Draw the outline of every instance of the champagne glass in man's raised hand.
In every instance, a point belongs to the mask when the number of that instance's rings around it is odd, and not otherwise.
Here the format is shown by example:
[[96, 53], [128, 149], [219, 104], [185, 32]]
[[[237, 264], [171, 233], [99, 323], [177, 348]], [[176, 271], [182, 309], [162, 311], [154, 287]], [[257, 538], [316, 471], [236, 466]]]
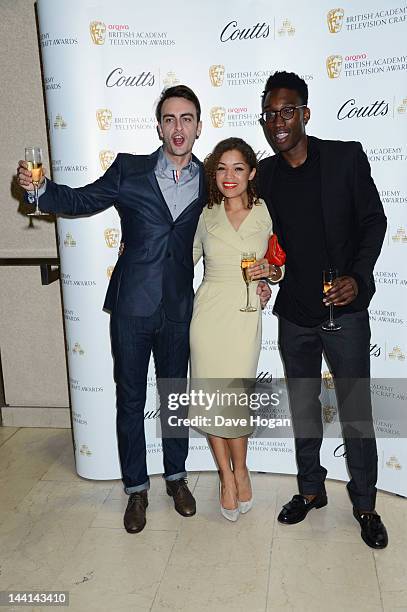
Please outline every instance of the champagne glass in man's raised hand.
[[36, 207], [34, 212], [28, 214], [28, 216], [37, 216], [48, 215], [40, 211], [39, 206], [38, 188], [42, 177], [42, 149], [39, 147], [26, 147], [25, 150], [25, 161], [27, 162], [28, 170], [30, 170], [32, 174], [32, 182], [34, 186], [35, 197], [35, 201]]
[[[323, 271], [323, 292], [325, 296], [330, 289], [331, 289], [335, 280], [338, 276], [338, 270], [331, 268], [328, 269]], [[333, 305], [331, 302], [329, 305], [329, 320], [325, 323], [322, 324], [322, 329], [326, 331], [336, 331], [341, 329], [341, 326], [336, 323], [333, 318]]]

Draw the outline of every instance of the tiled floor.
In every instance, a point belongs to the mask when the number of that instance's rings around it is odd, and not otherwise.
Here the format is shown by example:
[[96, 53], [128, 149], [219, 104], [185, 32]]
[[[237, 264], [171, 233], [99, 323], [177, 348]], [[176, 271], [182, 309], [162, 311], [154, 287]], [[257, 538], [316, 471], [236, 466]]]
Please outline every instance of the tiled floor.
[[[79, 478], [75, 473], [70, 431], [60, 429], [18, 429], [0, 428], [0, 590], [69, 590], [71, 612], [112, 612], [177, 611], [194, 612], [333, 611], [344, 612], [407, 611], [407, 500], [385, 493], [378, 493], [378, 508], [389, 530], [390, 544], [385, 551], [372, 551], [360, 538], [343, 483], [327, 482], [329, 506], [312, 512], [302, 524], [282, 527], [275, 519], [279, 510], [295, 491], [295, 477], [254, 473], [255, 507], [233, 525], [221, 517], [218, 507], [217, 475], [208, 472], [190, 474], [189, 481], [198, 503], [198, 515], [188, 519], [177, 515], [158, 475], [152, 478], [147, 528], [139, 535], [128, 535], [121, 525], [126, 498], [118, 481], [93, 482]], [[51, 608], [11, 608], [7, 610], [47, 610]]]

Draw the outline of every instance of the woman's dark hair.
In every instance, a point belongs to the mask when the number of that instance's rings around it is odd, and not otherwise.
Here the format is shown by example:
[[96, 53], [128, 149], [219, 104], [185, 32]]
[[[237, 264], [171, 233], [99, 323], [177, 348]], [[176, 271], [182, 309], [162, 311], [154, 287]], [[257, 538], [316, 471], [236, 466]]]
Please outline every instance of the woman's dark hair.
[[[235, 150], [239, 151], [250, 168], [250, 170], [259, 168], [256, 155], [251, 146], [242, 139], [234, 137], [230, 138], [220, 141], [215, 147], [211, 154], [206, 157], [204, 161], [204, 166], [206, 178], [208, 195], [208, 208], [212, 208], [214, 203], [220, 203], [224, 196], [219, 190], [216, 183], [216, 173], [220, 159], [225, 152]], [[258, 198], [255, 186], [255, 181], [251, 180], [248, 184], [247, 192], [248, 196], [248, 208], [252, 208], [257, 202]]]
[[192, 89], [191, 89], [185, 85], [176, 85], [165, 89], [162, 92], [156, 108], [156, 118], [158, 123], [162, 122], [161, 121], [161, 113], [163, 104], [167, 99], [176, 97], [185, 99], [193, 103], [196, 109], [197, 117], [197, 121], [200, 122], [201, 111], [201, 107], [198, 98]]
[[283, 88], [286, 89], [295, 90], [298, 94], [301, 100], [301, 103], [307, 105], [308, 103], [308, 87], [305, 81], [296, 74], [291, 72], [281, 71], [277, 71], [269, 77], [266, 83], [262, 98], [262, 108], [263, 108], [266, 96], [270, 91]]

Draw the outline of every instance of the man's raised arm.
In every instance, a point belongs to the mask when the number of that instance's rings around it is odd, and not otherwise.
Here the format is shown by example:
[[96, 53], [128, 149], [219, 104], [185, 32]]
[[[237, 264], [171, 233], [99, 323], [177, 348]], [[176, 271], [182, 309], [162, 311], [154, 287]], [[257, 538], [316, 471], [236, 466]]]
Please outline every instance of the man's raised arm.
[[[60, 185], [43, 176], [39, 185], [40, 202], [39, 206], [42, 211], [59, 214], [64, 214], [74, 216], [91, 214], [108, 208], [120, 199], [121, 166], [121, 157], [119, 153], [114, 162], [101, 178], [83, 187], [74, 188], [64, 185]], [[17, 179], [20, 186], [28, 193], [34, 190], [34, 186], [32, 182], [31, 172], [28, 168], [27, 163], [20, 159], [17, 170]]]

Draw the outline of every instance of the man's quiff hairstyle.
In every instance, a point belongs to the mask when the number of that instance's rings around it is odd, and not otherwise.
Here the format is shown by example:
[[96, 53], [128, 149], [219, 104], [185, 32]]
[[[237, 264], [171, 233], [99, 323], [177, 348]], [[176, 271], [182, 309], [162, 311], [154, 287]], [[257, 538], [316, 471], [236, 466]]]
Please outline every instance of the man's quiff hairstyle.
[[201, 111], [201, 107], [198, 98], [191, 88], [185, 85], [175, 85], [175, 86], [164, 89], [161, 94], [160, 98], [157, 104], [156, 111], [155, 115], [158, 123], [162, 122], [161, 121], [161, 113], [163, 104], [167, 99], [176, 97], [185, 99], [193, 103], [196, 109], [197, 117], [197, 121], [200, 122]]
[[291, 72], [281, 71], [277, 71], [269, 77], [266, 83], [262, 98], [262, 108], [264, 105], [265, 99], [268, 93], [274, 90], [283, 88], [286, 89], [295, 90], [298, 94], [301, 100], [301, 103], [307, 105], [308, 103], [308, 87], [305, 81], [296, 74]]

